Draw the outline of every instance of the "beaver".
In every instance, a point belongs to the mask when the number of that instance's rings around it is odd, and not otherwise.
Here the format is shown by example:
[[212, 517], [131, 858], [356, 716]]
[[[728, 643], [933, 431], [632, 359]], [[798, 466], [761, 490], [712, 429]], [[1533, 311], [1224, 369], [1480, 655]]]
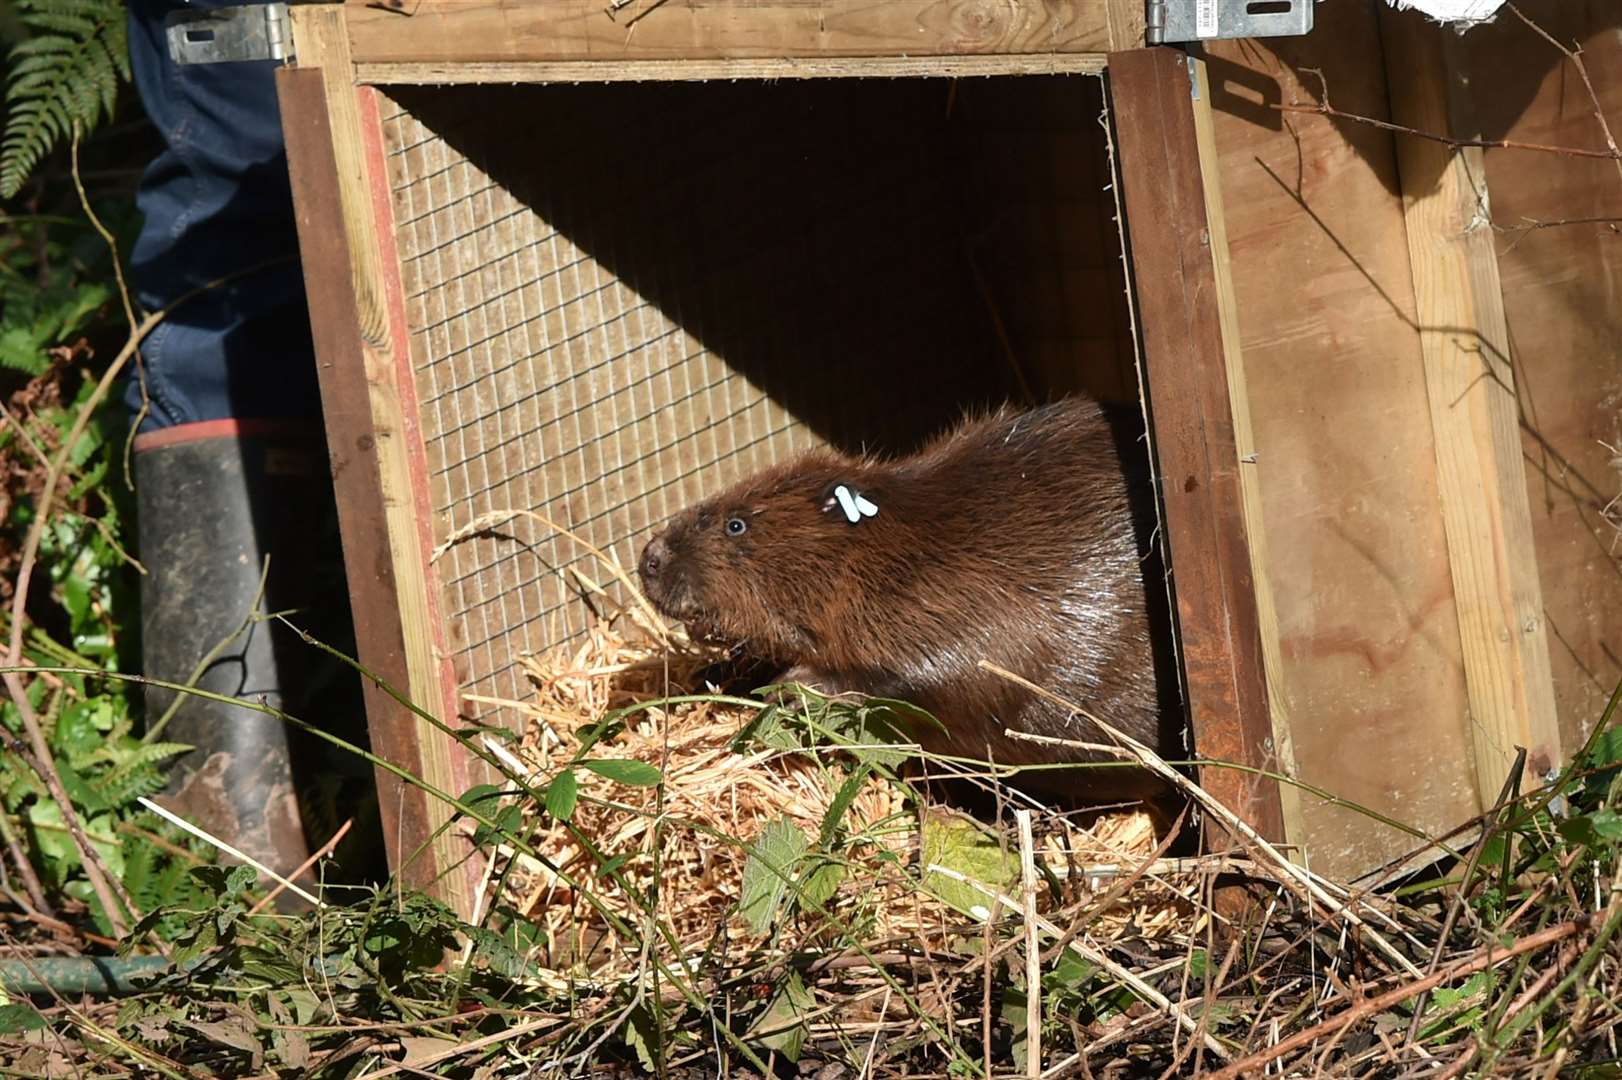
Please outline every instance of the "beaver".
[[[679, 513], [643, 550], [638, 567], [645, 594], [660, 612], [684, 623], [697, 639], [729, 643], [782, 669], [778, 682], [800, 682], [829, 694], [855, 693], [910, 702], [935, 716], [940, 729], [921, 723], [911, 732], [925, 751], [1018, 765], [1117, 760], [1114, 756], [1008, 738], [1004, 728], [1094, 743], [1110, 742], [1093, 724], [979, 666], [983, 659], [1023, 676], [1169, 757], [1181, 726], [1165, 643], [1168, 606], [1155, 555], [1153, 490], [1139, 419], [1080, 396], [1024, 411], [1005, 408], [967, 420], [908, 457], [854, 457], [819, 448], [759, 473]], [[1144, 770], [1118, 768], [1021, 772], [1019, 786], [1083, 802], [1155, 796], [1162, 788]]]

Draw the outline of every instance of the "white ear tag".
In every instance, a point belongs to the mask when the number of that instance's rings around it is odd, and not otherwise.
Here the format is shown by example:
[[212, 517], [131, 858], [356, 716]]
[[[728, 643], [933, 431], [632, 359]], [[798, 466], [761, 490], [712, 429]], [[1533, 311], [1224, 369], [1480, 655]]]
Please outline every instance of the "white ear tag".
[[856, 524], [863, 518], [876, 516], [878, 509], [874, 503], [844, 485], [838, 485], [833, 492], [849, 523]]

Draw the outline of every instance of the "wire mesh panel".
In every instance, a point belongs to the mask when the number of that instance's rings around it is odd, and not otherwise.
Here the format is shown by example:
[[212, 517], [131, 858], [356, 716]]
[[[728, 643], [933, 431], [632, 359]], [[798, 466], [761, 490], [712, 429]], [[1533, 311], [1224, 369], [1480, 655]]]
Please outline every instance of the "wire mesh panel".
[[[1119, 252], [1097, 242], [1097, 209], [1077, 230], [1078, 244], [1046, 242], [1012, 288], [1001, 268], [1020, 254], [985, 239], [1027, 219], [1030, 196], [1077, 205], [1047, 174], [1014, 175], [984, 150], [988, 110], [964, 110], [948, 82], [913, 81], [859, 84], [390, 88], [383, 126], [437, 543], [482, 521], [491, 529], [445, 550], [436, 565], [461, 692], [500, 700], [526, 697], [520, 656], [569, 642], [592, 618], [578, 574], [618, 595], [622, 589], [590, 551], [525, 512], [564, 527], [632, 569], [641, 546], [672, 513], [747, 473], [821, 441], [851, 449], [905, 449], [954, 420], [964, 408], [1004, 401], [1034, 381], [1020, 366], [1022, 309], [1073, 303], [1024, 285], [1027, 279], [1074, 280], [1076, 259], [1114, 267]], [[1022, 113], [998, 103], [990, 123], [1067, 142], [1066, 160], [1098, 146], [1096, 80], [1027, 80], [1047, 106]], [[1098, 316], [1040, 320], [1070, 326], [1076, 360], [1114, 353], [1120, 294], [1097, 298]], [[465, 701], [466, 715], [485, 719], [493, 705]], [[1035, 370], [1053, 367], [1047, 339]]]
[[[491, 533], [451, 547], [439, 561], [458, 676], [467, 694], [511, 698], [522, 695], [519, 657], [578, 635], [590, 612], [576, 600], [582, 589], [577, 575], [612, 585], [611, 573], [586, 548], [527, 515], [505, 519], [503, 510], [533, 511], [633, 568], [640, 543], [682, 505], [811, 441], [803, 425], [560, 230], [402, 109], [385, 118], [402, 266], [438, 541], [482, 520], [492, 521]], [[478, 717], [490, 707], [471, 703], [467, 714]]]

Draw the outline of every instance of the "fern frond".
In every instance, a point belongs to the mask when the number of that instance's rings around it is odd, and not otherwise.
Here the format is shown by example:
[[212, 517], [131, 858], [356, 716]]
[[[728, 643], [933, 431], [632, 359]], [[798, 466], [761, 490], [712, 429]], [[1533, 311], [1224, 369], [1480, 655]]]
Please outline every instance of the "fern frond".
[[125, 14], [122, 0], [17, 0], [21, 19], [33, 36], [11, 49], [6, 92], [7, 116], [4, 136], [0, 140], [0, 199], [15, 195], [39, 161], [61, 140], [70, 136], [76, 126], [85, 133], [113, 114], [119, 84], [130, 79]]

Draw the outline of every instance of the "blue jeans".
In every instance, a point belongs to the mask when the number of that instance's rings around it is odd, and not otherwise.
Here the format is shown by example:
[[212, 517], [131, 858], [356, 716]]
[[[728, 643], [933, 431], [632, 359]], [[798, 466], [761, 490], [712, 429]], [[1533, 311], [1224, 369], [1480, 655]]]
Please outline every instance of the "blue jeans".
[[133, 414], [142, 409], [144, 381], [147, 410], [141, 432], [198, 421], [226, 419], [311, 419], [319, 416], [319, 397], [273, 73], [275, 61], [178, 66], [169, 58], [163, 23], [169, 12], [229, 6], [219, 0], [129, 0], [130, 55], [137, 92], [166, 147], [144, 173], [136, 200], [145, 220], [131, 256], [132, 284], [138, 301], [151, 311], [162, 308], [198, 286], [237, 273], [228, 284], [188, 300], [160, 324], [142, 344], [143, 367], [128, 380], [125, 397]]

